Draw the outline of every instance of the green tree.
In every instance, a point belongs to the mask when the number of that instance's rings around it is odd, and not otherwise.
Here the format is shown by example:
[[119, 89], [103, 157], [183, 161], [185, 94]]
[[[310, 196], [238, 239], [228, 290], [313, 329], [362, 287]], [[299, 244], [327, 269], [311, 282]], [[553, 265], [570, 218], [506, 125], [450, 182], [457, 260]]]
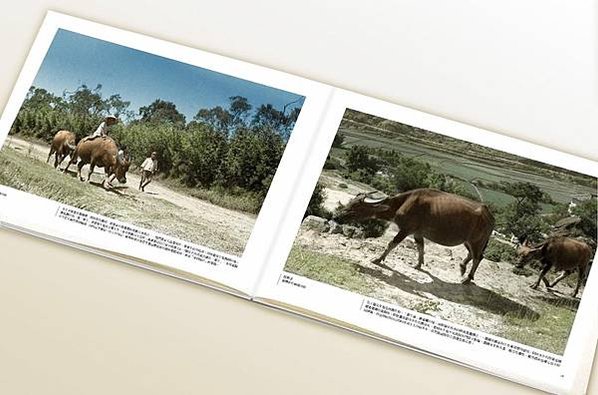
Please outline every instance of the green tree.
[[176, 106], [174, 103], [158, 99], [149, 105], [139, 108], [140, 122], [143, 123], [149, 123], [154, 124], [167, 123], [181, 128], [185, 126], [186, 122], [185, 116], [177, 110]]
[[340, 148], [344, 142], [345, 138], [345, 136], [341, 131], [337, 132], [334, 138], [332, 145], [333, 148]]
[[185, 167], [183, 175], [183, 179], [188, 186], [194, 186], [199, 185], [205, 187], [210, 187], [217, 179], [221, 175], [222, 166], [227, 150], [227, 140], [225, 134], [201, 124], [197, 124], [189, 129], [182, 139], [182, 161]]
[[346, 163], [347, 171], [350, 173], [361, 171], [372, 176], [379, 170], [379, 166], [378, 162], [375, 157], [370, 155], [369, 149], [365, 146], [357, 145], [353, 145], [346, 153]]
[[325, 218], [331, 219], [332, 213], [324, 207], [324, 203], [326, 199], [326, 194], [324, 186], [318, 182], [313, 192], [304, 215], [304, 218], [310, 215], [313, 215]]
[[91, 117], [99, 117], [107, 112], [108, 108], [106, 102], [102, 99], [101, 90], [103, 85], [99, 84], [93, 89], [88, 88], [84, 83], [73, 92], [65, 92], [63, 95], [63, 99], [67, 102], [68, 110], [75, 115]]
[[537, 241], [542, 238], [542, 234], [548, 230], [548, 226], [546, 222], [539, 214], [541, 210], [540, 203], [552, 200], [537, 186], [527, 182], [517, 182], [515, 183], [503, 183], [503, 190], [513, 196], [515, 200], [504, 208], [498, 219], [498, 224], [502, 231], [511, 233], [521, 241], [528, 239], [532, 241]]
[[581, 230], [584, 235], [596, 241], [597, 239], [597, 212], [598, 208], [597, 203], [597, 199], [592, 197], [591, 199], [585, 200], [572, 209], [572, 213], [580, 218], [580, 222], [577, 227]]

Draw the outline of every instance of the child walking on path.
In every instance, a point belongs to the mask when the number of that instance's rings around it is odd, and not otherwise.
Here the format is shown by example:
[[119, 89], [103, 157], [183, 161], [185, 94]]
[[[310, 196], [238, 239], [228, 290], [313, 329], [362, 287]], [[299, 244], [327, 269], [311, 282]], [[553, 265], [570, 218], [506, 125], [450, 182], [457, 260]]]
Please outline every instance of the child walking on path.
[[139, 190], [143, 192], [145, 191], [145, 188], [152, 180], [153, 175], [157, 172], [158, 168], [157, 154], [156, 152], [152, 152], [150, 157], [146, 158], [144, 162], [142, 163], [141, 167], [142, 171], [141, 180], [139, 186]]

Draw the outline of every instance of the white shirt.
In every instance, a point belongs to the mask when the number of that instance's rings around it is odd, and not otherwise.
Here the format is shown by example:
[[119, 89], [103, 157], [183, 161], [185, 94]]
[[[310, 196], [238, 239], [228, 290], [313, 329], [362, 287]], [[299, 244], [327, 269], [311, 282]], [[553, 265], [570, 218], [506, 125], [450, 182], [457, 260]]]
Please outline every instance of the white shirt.
[[92, 135], [92, 137], [105, 136], [107, 135], [108, 127], [105, 121], [101, 123], [96, 130]]
[[141, 168], [146, 171], [155, 172], [157, 169], [157, 164], [158, 166], [157, 160], [155, 160], [150, 157], [147, 157], [143, 163], [142, 162]]

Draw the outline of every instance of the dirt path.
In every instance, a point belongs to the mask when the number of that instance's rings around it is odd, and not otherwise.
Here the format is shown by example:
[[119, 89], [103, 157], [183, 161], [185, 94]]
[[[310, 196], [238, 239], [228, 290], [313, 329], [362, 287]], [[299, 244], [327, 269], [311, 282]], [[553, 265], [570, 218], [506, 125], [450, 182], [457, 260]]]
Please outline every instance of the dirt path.
[[[230, 243], [226, 247], [233, 248], [224, 252], [239, 254], [241, 253], [255, 223], [255, 215], [230, 210], [184, 194], [171, 189], [155, 180], [147, 187], [145, 193], [138, 192], [137, 187], [140, 181], [140, 176], [129, 171], [127, 175], [127, 183], [125, 188], [119, 187], [119, 191], [127, 190], [127, 192], [135, 194], [135, 198], [140, 200], [142, 206], [144, 201], [150, 201], [154, 199], [165, 201], [187, 212], [186, 215], [196, 217], [198, 224], [209, 229], [230, 235]], [[31, 142], [12, 136], [7, 141], [6, 145], [24, 153], [38, 160], [45, 162], [49, 152], [49, 146]], [[92, 177], [92, 181], [101, 182], [104, 177], [104, 168], [96, 168]], [[83, 168], [82, 174], [84, 178], [89, 170], [89, 164]], [[68, 157], [59, 168], [64, 168], [68, 162]], [[72, 165], [68, 171], [77, 171], [76, 166]], [[208, 241], [206, 245], [214, 248], [218, 247]], [[53, 156], [47, 166], [52, 166], [54, 162]]]
[[[340, 234], [321, 233], [302, 226], [295, 245], [323, 254], [339, 257], [353, 263], [368, 289], [365, 295], [486, 332], [501, 336], [553, 352], [561, 353], [566, 343], [569, 328], [567, 322], [574, 317], [579, 301], [569, 296], [572, 290], [565, 282], [561, 282], [550, 292], [542, 285], [535, 291], [528, 286], [537, 278], [537, 272], [530, 269], [526, 275], [514, 274], [512, 263], [483, 260], [476, 273], [474, 283], [466, 285], [460, 284], [459, 264], [467, 254], [465, 246], [447, 247], [425, 241], [425, 265], [418, 271], [413, 266], [417, 261], [417, 250], [414, 240], [410, 237], [404, 240], [385, 260], [388, 269], [372, 264], [371, 260], [381, 254], [398, 229], [393, 226], [380, 238], [368, 239], [349, 239]], [[558, 331], [551, 328], [553, 324], [560, 327]], [[549, 277], [554, 278], [555, 274], [550, 272]]]
[[[508, 262], [496, 262], [484, 259], [477, 270], [474, 283], [461, 285], [459, 265], [468, 253], [464, 246], [448, 247], [425, 241], [424, 267], [417, 271], [413, 266], [417, 261], [417, 249], [412, 236], [405, 239], [387, 256], [385, 269], [370, 262], [379, 256], [398, 231], [397, 225], [392, 224], [380, 238], [360, 239], [347, 238], [342, 234], [322, 232], [304, 225], [300, 228], [294, 248], [296, 259], [290, 262], [288, 270], [301, 275], [390, 303], [552, 352], [562, 353], [580, 300], [569, 297], [572, 289], [566, 281], [561, 282], [550, 292], [542, 283], [536, 291], [529, 286], [537, 279], [538, 272], [530, 267], [515, 274], [513, 264]], [[339, 202], [345, 204], [358, 193], [369, 191], [371, 187], [346, 179], [334, 171], [325, 171], [319, 179], [325, 190], [325, 207], [332, 211]], [[556, 274], [549, 272], [548, 277], [552, 279]], [[578, 296], [584, 294], [582, 288]]]

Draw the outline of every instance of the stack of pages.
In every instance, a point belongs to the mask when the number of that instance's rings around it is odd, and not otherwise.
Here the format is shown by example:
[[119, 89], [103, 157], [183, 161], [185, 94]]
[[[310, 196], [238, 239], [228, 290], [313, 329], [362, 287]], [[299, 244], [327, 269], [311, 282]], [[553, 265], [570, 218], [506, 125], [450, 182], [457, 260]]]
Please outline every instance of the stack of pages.
[[107, 256], [123, 262], [218, 289], [551, 392], [583, 393], [587, 386], [598, 335], [598, 273], [590, 268], [596, 248], [597, 163], [536, 145], [273, 70], [56, 13], [47, 14], [0, 121], [0, 221], [4, 226]]

